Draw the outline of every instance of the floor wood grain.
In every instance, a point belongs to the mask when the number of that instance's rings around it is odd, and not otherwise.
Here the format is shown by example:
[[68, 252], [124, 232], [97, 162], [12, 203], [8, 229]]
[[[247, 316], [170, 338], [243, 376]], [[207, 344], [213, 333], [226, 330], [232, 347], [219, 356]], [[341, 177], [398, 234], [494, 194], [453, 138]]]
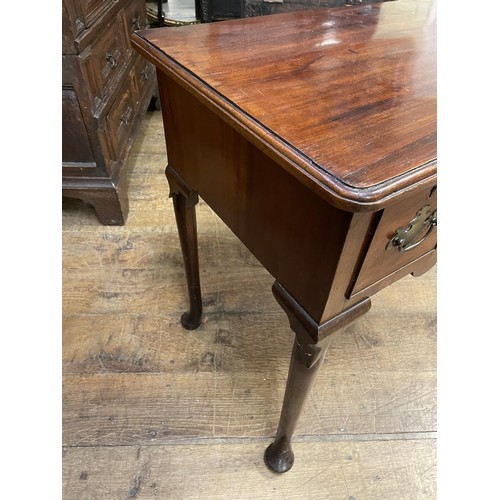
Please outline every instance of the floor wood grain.
[[285, 315], [271, 294], [272, 278], [201, 199], [198, 208], [200, 262], [204, 309], [203, 323], [197, 331], [185, 331], [178, 320], [187, 303], [182, 261], [165, 174], [166, 156], [160, 112], [148, 112], [128, 162], [130, 214], [124, 227], [100, 226], [91, 207], [76, 200], [63, 200], [63, 493], [65, 500], [152, 498], [192, 499], [300, 498], [412, 500], [436, 498], [436, 270], [416, 279], [409, 276], [374, 296], [371, 311], [336, 335], [305, 408], [296, 433], [296, 463], [291, 471], [281, 477], [267, 470], [261, 458], [277, 427], [293, 338]]

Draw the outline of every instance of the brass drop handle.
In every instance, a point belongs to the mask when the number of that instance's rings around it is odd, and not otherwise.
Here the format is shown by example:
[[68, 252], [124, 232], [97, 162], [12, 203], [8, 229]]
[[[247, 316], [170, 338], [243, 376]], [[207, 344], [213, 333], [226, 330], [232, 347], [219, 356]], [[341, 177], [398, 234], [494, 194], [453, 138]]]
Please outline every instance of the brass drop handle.
[[115, 68], [116, 66], [116, 59], [112, 54], [108, 53], [106, 55], [106, 59], [110, 64], [111, 68]]
[[[407, 252], [419, 246], [432, 232], [437, 225], [437, 210], [431, 211], [430, 205], [424, 205], [416, 214], [415, 218], [411, 220], [408, 226], [398, 228], [395, 232], [394, 236], [390, 239], [386, 246], [386, 251], [393, 247], [398, 248], [399, 252]], [[417, 238], [425, 231], [424, 235], [418, 239]]]
[[140, 21], [138, 17], [134, 17], [131, 21], [132, 26], [133, 30], [139, 30], [140, 28]]
[[124, 125], [128, 125], [130, 123], [130, 119], [132, 115], [132, 108], [129, 106], [128, 105], [126, 109], [120, 116], [120, 122], [124, 124]]

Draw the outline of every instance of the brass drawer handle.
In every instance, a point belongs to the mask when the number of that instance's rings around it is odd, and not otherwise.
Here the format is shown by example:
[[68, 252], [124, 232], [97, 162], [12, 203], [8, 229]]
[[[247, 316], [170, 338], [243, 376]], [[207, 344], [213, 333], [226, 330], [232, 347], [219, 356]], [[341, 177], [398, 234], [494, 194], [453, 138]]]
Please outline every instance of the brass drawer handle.
[[149, 74], [146, 70], [142, 70], [140, 74], [140, 75], [144, 80], [148, 80], [149, 78]]
[[120, 115], [120, 122], [124, 124], [124, 125], [128, 125], [132, 116], [133, 111], [131, 107], [128, 104], [127, 107], [125, 111]]
[[[397, 247], [400, 252], [410, 251], [420, 245], [431, 233], [437, 225], [437, 210], [434, 210], [431, 214], [430, 205], [424, 205], [416, 214], [415, 218], [411, 220], [407, 227], [401, 227], [397, 229], [394, 235], [389, 241], [386, 246], [386, 251], [393, 247]], [[416, 240], [416, 238], [426, 229], [425, 233], [420, 239]]]
[[138, 17], [134, 17], [131, 21], [132, 29], [135, 30], [139, 30], [141, 26], [140, 25], [140, 21]]
[[108, 53], [106, 53], [106, 62], [107, 60], [110, 64], [110, 67], [113, 68], [115, 68], [117, 63], [116, 60], [116, 59], [112, 54]]

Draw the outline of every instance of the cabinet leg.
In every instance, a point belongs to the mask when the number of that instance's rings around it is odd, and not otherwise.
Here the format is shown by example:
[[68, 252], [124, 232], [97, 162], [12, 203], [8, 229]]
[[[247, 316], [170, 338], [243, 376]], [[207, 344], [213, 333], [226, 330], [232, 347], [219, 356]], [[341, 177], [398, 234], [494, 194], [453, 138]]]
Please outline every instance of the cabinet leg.
[[92, 205], [96, 213], [99, 222], [104, 225], [124, 225], [128, 214], [128, 210], [129, 206], [126, 188], [119, 188], [111, 184], [108, 188], [94, 188], [90, 183], [90, 187], [74, 188], [63, 188], [63, 196], [80, 199], [86, 203]]
[[304, 404], [324, 358], [329, 341], [322, 344], [306, 343], [296, 338], [294, 344], [280, 420], [276, 437], [274, 441], [266, 450], [264, 458], [266, 463], [273, 471], [282, 473], [287, 471], [293, 466], [294, 456], [291, 446], [291, 440]]
[[198, 195], [187, 187], [180, 178], [171, 168], [167, 167], [166, 174], [171, 190], [170, 195], [173, 199], [173, 204], [181, 247], [182, 251], [187, 282], [189, 301], [189, 310], [184, 313], [181, 318], [181, 323], [184, 328], [191, 330], [197, 328], [201, 324], [202, 307], [197, 238], [196, 212], [195, 207], [198, 201]]

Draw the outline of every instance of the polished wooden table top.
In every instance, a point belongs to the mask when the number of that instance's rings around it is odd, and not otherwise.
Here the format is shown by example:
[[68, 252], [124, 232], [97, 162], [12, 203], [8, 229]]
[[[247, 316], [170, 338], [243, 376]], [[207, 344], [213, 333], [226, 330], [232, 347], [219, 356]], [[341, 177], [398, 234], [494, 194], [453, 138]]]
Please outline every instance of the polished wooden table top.
[[157, 67], [177, 76], [197, 88], [198, 92], [249, 130], [256, 140], [275, 149], [288, 160], [286, 168], [297, 168], [295, 174], [314, 182], [330, 196], [333, 204], [355, 211], [371, 210], [386, 205], [394, 192], [409, 188], [436, 174], [436, 32], [435, 3], [431, 1], [399, 0], [392, 2], [349, 8], [306, 11], [171, 29], [141, 31], [135, 42], [156, 58]]

